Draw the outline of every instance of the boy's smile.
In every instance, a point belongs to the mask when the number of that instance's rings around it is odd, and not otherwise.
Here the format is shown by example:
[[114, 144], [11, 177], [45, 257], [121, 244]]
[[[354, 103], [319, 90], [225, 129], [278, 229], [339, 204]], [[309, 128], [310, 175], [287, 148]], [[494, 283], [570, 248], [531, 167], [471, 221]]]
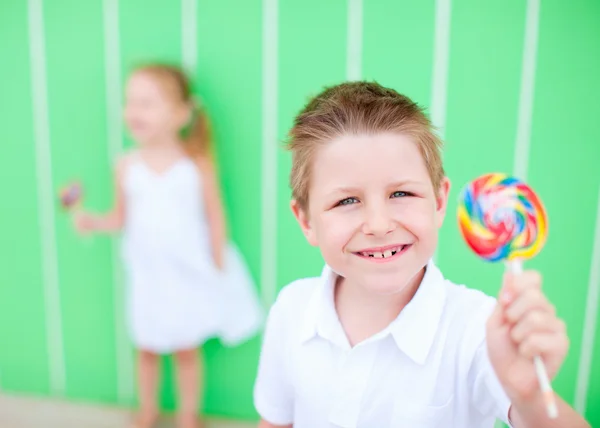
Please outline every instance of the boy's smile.
[[385, 263], [390, 262], [398, 258], [403, 254], [409, 249], [411, 244], [400, 244], [396, 245], [390, 245], [382, 247], [378, 247], [363, 249], [353, 253], [358, 256], [371, 262], [378, 263]]

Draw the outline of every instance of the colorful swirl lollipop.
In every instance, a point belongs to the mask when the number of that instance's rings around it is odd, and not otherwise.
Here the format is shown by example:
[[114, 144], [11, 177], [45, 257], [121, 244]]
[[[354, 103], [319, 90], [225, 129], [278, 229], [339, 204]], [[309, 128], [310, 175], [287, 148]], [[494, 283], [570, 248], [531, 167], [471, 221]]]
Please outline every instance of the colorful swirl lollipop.
[[481, 176], [467, 185], [462, 192], [458, 209], [459, 228], [465, 240], [471, 249], [482, 258], [492, 262], [530, 259], [540, 251], [547, 239], [547, 214], [540, 200], [530, 187], [522, 181], [504, 174], [493, 173]]
[[[519, 274], [522, 270], [522, 262], [533, 257], [539, 252], [546, 241], [548, 229], [547, 214], [540, 200], [530, 187], [516, 178], [497, 173], [482, 175], [467, 185], [461, 193], [458, 209], [458, 220], [461, 233], [470, 248], [480, 257], [490, 262], [505, 261], [510, 272]], [[544, 363], [540, 356], [535, 356], [533, 362], [546, 405], [548, 416], [553, 419], [559, 415], [551, 384]]]

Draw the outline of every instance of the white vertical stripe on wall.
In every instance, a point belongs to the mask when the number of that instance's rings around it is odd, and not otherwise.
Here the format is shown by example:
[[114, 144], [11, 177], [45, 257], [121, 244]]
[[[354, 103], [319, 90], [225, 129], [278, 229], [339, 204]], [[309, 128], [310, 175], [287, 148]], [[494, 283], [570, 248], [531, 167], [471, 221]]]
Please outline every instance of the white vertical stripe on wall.
[[262, 34], [262, 109], [261, 188], [261, 267], [260, 282], [263, 301], [267, 305], [272, 304], [276, 295], [277, 261], [276, 257], [277, 203], [277, 156], [278, 114], [277, 110], [278, 102], [278, 0], [263, 0], [262, 7], [263, 28]]
[[600, 189], [599, 187], [593, 250], [592, 250], [588, 289], [582, 338], [580, 357], [575, 395], [575, 408], [580, 414], [584, 414], [586, 409], [588, 389], [592, 366], [592, 361], [597, 322], [597, 315], [600, 296]]
[[119, 0], [103, 0], [105, 74], [107, 118], [108, 154], [110, 162], [114, 164], [123, 149], [123, 143], [122, 106], [121, 101], [122, 97], [121, 78], [120, 43], [119, 20]]
[[451, 0], [436, 0], [435, 7], [435, 19], [434, 38], [433, 61], [431, 100], [430, 110], [432, 123], [439, 131], [439, 135], [443, 138], [445, 133], [446, 119], [447, 95], [448, 70], [449, 66], [450, 35], [451, 17]]
[[[105, 78], [108, 150], [107, 154], [113, 168], [118, 157], [123, 149], [122, 100], [119, 18], [119, 0], [103, 0], [104, 48]], [[113, 238], [111, 244], [113, 272], [113, 286], [115, 321], [115, 341], [117, 373], [117, 395], [120, 403], [131, 403], [135, 396], [134, 381], [134, 363], [131, 351], [131, 347], [126, 332], [125, 313], [124, 284], [119, 256], [119, 242], [117, 238]]]
[[33, 113], [36, 162], [37, 195], [38, 201], [43, 282], [44, 290], [45, 313], [51, 392], [56, 395], [63, 395], [65, 391], [65, 368], [58, 267], [56, 241], [53, 195], [52, 166], [47, 95], [45, 44], [43, 18], [43, 6], [41, 0], [28, 0], [28, 22]]
[[363, 4], [362, 0], [348, 0], [347, 25], [347, 45], [346, 68], [346, 80], [351, 81], [361, 80], [362, 76], [362, 51], [363, 29]]
[[[451, 13], [451, 0], [436, 0], [435, 5], [434, 38], [432, 80], [431, 84], [430, 119], [433, 125], [437, 128], [439, 137], [444, 139], [446, 120], [447, 93], [450, 41]], [[440, 243], [438, 243], [433, 258], [437, 263], [439, 258], [439, 249]]]
[[539, 23], [540, 0], [527, 0], [524, 47], [523, 51], [521, 84], [519, 98], [517, 125], [517, 131], [515, 147], [513, 174], [522, 180], [526, 180], [528, 170], [534, 95]]
[[181, 20], [182, 42], [182, 61], [185, 72], [189, 74], [190, 78], [196, 72], [197, 64], [197, 0], [181, 0]]

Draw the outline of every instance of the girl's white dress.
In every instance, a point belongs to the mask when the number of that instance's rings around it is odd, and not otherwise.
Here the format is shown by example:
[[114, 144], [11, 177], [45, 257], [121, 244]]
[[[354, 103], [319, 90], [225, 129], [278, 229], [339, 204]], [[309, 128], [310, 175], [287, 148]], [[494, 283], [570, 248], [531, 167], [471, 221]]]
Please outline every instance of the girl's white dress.
[[180, 160], [164, 173], [156, 173], [138, 156], [134, 155], [126, 168], [123, 184], [127, 210], [122, 245], [122, 252], [128, 280], [128, 321], [131, 337], [137, 348], [159, 353], [167, 353], [196, 347], [210, 338], [219, 338], [227, 346], [234, 346], [254, 336], [262, 327], [263, 313], [252, 278], [241, 255], [231, 242], [227, 245], [223, 272], [216, 269], [212, 257], [209, 232], [205, 212], [200, 171], [191, 159], [185, 158]]

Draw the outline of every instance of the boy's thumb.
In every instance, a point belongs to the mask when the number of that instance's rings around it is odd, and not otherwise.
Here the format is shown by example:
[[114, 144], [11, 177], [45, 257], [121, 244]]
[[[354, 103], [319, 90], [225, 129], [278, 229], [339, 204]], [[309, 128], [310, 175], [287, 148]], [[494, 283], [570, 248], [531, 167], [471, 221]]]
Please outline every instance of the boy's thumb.
[[513, 301], [514, 297], [514, 293], [512, 285], [513, 276], [510, 272], [506, 272], [503, 276], [503, 280], [501, 289], [499, 293], [495, 308], [492, 313], [488, 322], [488, 325], [492, 327], [500, 327], [505, 324], [504, 309]]
[[505, 322], [504, 312], [504, 308], [501, 302], [497, 301], [493, 310], [487, 322], [487, 326], [488, 330], [495, 330], [503, 326]]

